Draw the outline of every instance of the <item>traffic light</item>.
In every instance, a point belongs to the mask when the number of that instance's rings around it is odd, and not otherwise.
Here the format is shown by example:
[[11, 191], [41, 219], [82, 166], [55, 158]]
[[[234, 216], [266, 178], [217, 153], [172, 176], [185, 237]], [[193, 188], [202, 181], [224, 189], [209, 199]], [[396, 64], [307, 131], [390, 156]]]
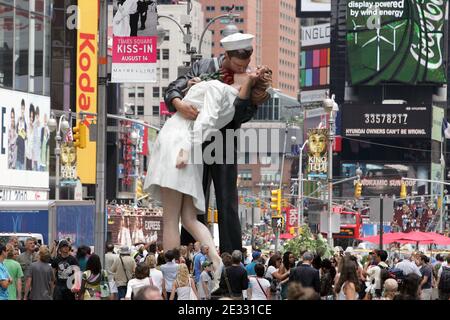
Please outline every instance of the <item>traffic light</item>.
[[272, 197], [271, 198], [271, 208], [272, 210], [276, 210], [278, 212], [274, 215], [280, 217], [281, 217], [281, 190], [279, 189], [275, 189], [277, 190], [272, 190], [271, 193]]
[[141, 198], [144, 195], [142, 182], [141, 179], [138, 179], [136, 185], [136, 195], [137, 199]]
[[79, 122], [73, 129], [73, 138], [75, 147], [82, 149], [86, 148], [87, 130], [86, 126], [83, 122]]
[[401, 199], [405, 199], [407, 196], [407, 191], [406, 184], [402, 181], [401, 185], [400, 196]]
[[361, 197], [362, 191], [362, 183], [358, 181], [357, 183], [356, 181], [355, 188], [355, 198], [359, 199]]

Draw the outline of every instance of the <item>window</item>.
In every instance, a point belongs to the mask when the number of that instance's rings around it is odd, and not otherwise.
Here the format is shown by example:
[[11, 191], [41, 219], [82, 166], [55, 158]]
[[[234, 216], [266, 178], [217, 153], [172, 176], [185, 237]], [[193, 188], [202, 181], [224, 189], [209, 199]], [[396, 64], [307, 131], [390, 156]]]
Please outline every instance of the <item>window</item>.
[[206, 11], [215, 11], [215, 6], [206, 6]]
[[155, 98], [159, 98], [159, 93], [160, 95], [159, 88], [160, 87], [153, 87], [153, 97]]
[[152, 109], [152, 115], [154, 116], [158, 116], [159, 114], [159, 106], [153, 106]]
[[157, 60], [160, 60], [160, 49], [157, 49]]
[[129, 92], [128, 95], [129, 98], [134, 98], [135, 96], [135, 92], [133, 91], [134, 92]]
[[162, 68], [162, 78], [165, 79], [169, 79], [169, 68]]
[[170, 30], [165, 30], [164, 42], [165, 41], [169, 41], [170, 39]]
[[167, 88], [168, 87], [163, 87], [162, 90], [163, 97], [165, 95]]
[[165, 60], [169, 60], [169, 49], [163, 49], [162, 54], [162, 59]]
[[144, 92], [138, 92], [138, 97], [140, 98], [144, 98], [145, 95]]
[[138, 115], [144, 115], [144, 106], [140, 105], [138, 107], [137, 113], [138, 111]]

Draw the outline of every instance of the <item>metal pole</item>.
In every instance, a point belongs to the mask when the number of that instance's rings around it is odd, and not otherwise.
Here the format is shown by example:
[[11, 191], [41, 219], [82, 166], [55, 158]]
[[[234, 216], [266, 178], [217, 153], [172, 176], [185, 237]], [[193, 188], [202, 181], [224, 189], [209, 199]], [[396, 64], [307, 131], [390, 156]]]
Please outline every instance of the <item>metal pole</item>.
[[[284, 162], [285, 158], [287, 141], [288, 127], [288, 122], [286, 122], [285, 133], [284, 143], [282, 159], [281, 168], [280, 180], [279, 187], [279, 189], [282, 197], [282, 184], [283, 180]], [[279, 242], [279, 235], [281, 230], [282, 229], [277, 226], [276, 229], [276, 233], [275, 252], [279, 251], [278, 250]]]
[[[441, 200], [440, 209], [440, 227], [439, 229], [441, 234], [443, 233], [444, 227], [443, 229], [444, 221], [444, 203], [443, 199], [444, 195], [444, 185], [442, 182], [440, 186], [441, 186], [440, 196]], [[445, 162], [443, 149], [444, 143], [444, 139], [442, 139], [441, 144], [441, 179], [443, 183], [445, 180], [445, 176], [444, 178], [445, 172]]]
[[332, 226], [332, 203], [333, 181], [333, 144], [334, 140], [333, 127], [334, 122], [332, 110], [329, 114], [329, 130], [328, 153], [328, 209], [328, 226], [327, 239], [330, 246], [333, 247]]
[[55, 182], [55, 200], [59, 200], [60, 198], [60, 152], [61, 154], [60, 144], [61, 138], [59, 128], [57, 128], [58, 132], [56, 134], [56, 142], [55, 153], [56, 157]]
[[298, 216], [297, 227], [300, 228], [300, 227], [303, 223], [303, 217], [304, 219], [303, 210], [303, 172], [302, 168], [303, 156], [303, 151], [308, 141], [305, 141], [303, 145], [300, 149], [299, 160], [299, 173], [298, 175], [299, 179], [298, 184], [299, 182], [298, 191], [298, 205], [297, 203]]
[[[100, 258], [103, 266], [104, 264], [106, 223], [105, 214], [105, 184], [106, 142], [106, 105], [107, 67], [106, 63], [99, 63], [98, 86], [97, 128], [96, 181], [96, 208], [95, 231], [95, 250]], [[99, 57], [106, 59], [107, 55], [107, 28], [108, 8], [106, 0], [100, 0], [99, 17]]]
[[383, 204], [383, 198], [381, 194], [380, 196], [380, 240], [379, 249], [382, 250], [383, 250], [383, 219], [384, 221], [383, 212], [384, 211]]

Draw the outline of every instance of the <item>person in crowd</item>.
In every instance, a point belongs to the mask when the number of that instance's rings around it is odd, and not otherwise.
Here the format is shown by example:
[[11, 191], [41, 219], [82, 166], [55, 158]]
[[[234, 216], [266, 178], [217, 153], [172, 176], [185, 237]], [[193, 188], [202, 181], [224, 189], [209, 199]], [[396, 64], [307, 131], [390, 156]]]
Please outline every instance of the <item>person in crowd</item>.
[[25, 289], [24, 300], [53, 300], [53, 292], [55, 284], [55, 275], [49, 262], [51, 258], [49, 250], [47, 246], [43, 245], [39, 249], [38, 256], [39, 260], [31, 264], [28, 274], [26, 276], [26, 282]]
[[165, 253], [164, 252], [160, 252], [157, 257], [157, 269], [160, 270], [161, 270], [161, 266], [166, 263], [165, 257]]
[[[33, 262], [37, 261], [37, 255], [35, 251], [35, 247], [36, 247], [34, 238], [27, 238], [25, 242], [25, 251], [18, 256], [17, 261], [21, 266], [22, 268], [23, 274], [26, 275], [28, 271], [28, 269], [31, 265]], [[25, 283], [25, 279], [22, 279], [22, 283]]]
[[200, 248], [200, 252], [197, 253], [194, 257], [194, 266], [193, 273], [195, 281], [197, 288], [201, 285], [199, 283], [200, 281], [200, 277], [202, 270], [202, 265], [207, 259], [207, 258], [209, 251], [209, 246], [207, 245], [201, 245]]
[[84, 245], [80, 245], [82, 246], [79, 246], [76, 252], [76, 258], [78, 262], [80, 269], [81, 273], [82, 272], [86, 271], [87, 262], [89, 257], [88, 254], [88, 247]]
[[261, 263], [261, 252], [259, 251], [253, 251], [252, 254], [252, 260], [249, 265], [248, 263], [245, 268], [247, 272], [248, 276], [255, 276], [256, 274], [255, 269], [255, 265]]
[[320, 275], [318, 270], [312, 267], [312, 262], [314, 258], [313, 254], [309, 252], [305, 252], [302, 257], [302, 264], [297, 266], [296, 268], [291, 268], [288, 282], [299, 282], [303, 288], [312, 288], [318, 293], [320, 293]]
[[67, 240], [60, 240], [57, 252], [57, 257], [53, 260], [51, 265], [55, 273], [56, 285], [53, 294], [53, 300], [75, 300], [75, 293], [79, 291], [80, 287], [80, 283], [79, 282], [80, 278], [78, 262], [75, 257], [71, 255], [71, 246]]
[[420, 271], [422, 275], [421, 282], [420, 281], [421, 296], [421, 300], [431, 300], [432, 296], [432, 282], [433, 272], [432, 267], [429, 262], [429, 258], [425, 255], [423, 253], [420, 257], [420, 267], [421, 265]]
[[176, 277], [173, 282], [170, 295], [168, 300], [175, 300], [175, 295], [177, 300], [198, 300], [198, 294], [194, 280], [190, 276], [189, 271], [186, 265], [182, 263], [178, 267]]
[[381, 298], [382, 288], [381, 269], [388, 269], [386, 262], [388, 255], [385, 250], [376, 250], [374, 253], [374, 261], [376, 265], [369, 267], [365, 270], [363, 274], [369, 277], [369, 283], [367, 293], [371, 295], [371, 297]]
[[135, 295], [133, 300], [163, 300], [163, 299], [158, 288], [157, 287], [148, 285], [148, 286], [141, 287]]
[[395, 279], [389, 278], [385, 280], [383, 285], [383, 289], [382, 298], [381, 296], [380, 300], [394, 300], [394, 299], [398, 292], [398, 283]]
[[301, 284], [297, 282], [290, 282], [288, 286], [287, 295], [287, 300], [320, 300], [320, 297], [318, 293], [312, 288], [303, 288]]
[[[290, 273], [291, 268], [295, 267], [295, 257], [293, 253], [289, 251], [286, 251], [283, 255], [282, 263], [279, 269], [279, 273], [281, 274]], [[280, 286], [280, 291], [281, 299], [283, 300], [287, 298], [287, 290], [289, 278], [287, 276], [285, 279], [281, 281]]]
[[150, 270], [147, 264], [143, 263], [140, 263], [136, 266], [134, 278], [129, 281], [127, 285], [127, 290], [125, 298], [126, 300], [130, 300], [133, 299], [133, 296], [136, 295], [137, 291], [141, 288], [148, 285], [153, 285], [152, 279], [149, 276], [149, 270]]
[[13, 283], [13, 280], [9, 274], [7, 269], [4, 263], [7, 257], [7, 251], [6, 246], [0, 243], [0, 301], [3, 300], [8, 300], [9, 296], [8, 292], [8, 288], [11, 283]]
[[7, 269], [10, 276], [14, 281], [9, 285], [8, 290], [8, 300], [21, 300], [22, 296], [22, 283], [22, 279], [24, 275], [21, 267], [19, 263], [15, 260], [17, 256], [15, 254], [15, 249], [13, 245], [7, 243], [6, 247], [7, 253], [7, 257], [3, 262]]
[[[178, 272], [179, 265], [175, 261], [175, 256], [173, 252], [173, 250], [168, 250], [165, 254], [165, 259], [166, 263], [162, 265], [161, 266], [161, 271], [163, 275], [164, 281], [164, 286], [163, 297], [168, 301], [171, 296], [173, 285], [173, 283], [177, 276]], [[175, 297], [176, 299], [176, 294]]]
[[114, 274], [114, 278], [117, 286], [118, 292], [118, 300], [124, 299], [126, 295], [128, 281], [132, 279], [136, 266], [134, 259], [130, 256], [131, 252], [129, 246], [121, 246], [119, 253], [119, 258], [115, 260], [111, 268], [111, 272]]
[[201, 300], [210, 300], [211, 298], [211, 294], [213, 287], [213, 278], [212, 269], [211, 267], [212, 263], [208, 261], [204, 261], [202, 264], [202, 268], [203, 270], [200, 276], [200, 280], [197, 284], [198, 292], [200, 301]]
[[251, 260], [248, 254], [248, 251], [246, 247], [242, 247], [241, 249], [242, 255], [242, 263], [245, 268], [249, 263], [250, 265], [251, 261]]
[[109, 284], [107, 271], [102, 269], [101, 261], [99, 256], [95, 254], [89, 256], [86, 265], [86, 270], [82, 274], [81, 287], [78, 293], [78, 300], [110, 300], [110, 295]]
[[437, 285], [439, 297], [439, 300], [449, 300], [450, 298], [450, 253], [446, 258], [438, 272], [437, 281]]
[[333, 286], [336, 275], [336, 270], [332, 265], [331, 261], [329, 259], [325, 259], [321, 262], [320, 285], [320, 295], [322, 300], [334, 300], [334, 295]]
[[190, 257], [187, 246], [182, 246], [184, 245], [180, 246], [180, 259], [184, 260], [184, 262], [187, 266], [189, 270], [190, 274], [193, 270], [193, 263]]
[[335, 293], [337, 296], [337, 300], [358, 300], [359, 281], [357, 273], [357, 267], [354, 261], [348, 256], [342, 257], [338, 270], [339, 272], [339, 277], [337, 282], [335, 285]]
[[403, 273], [404, 277], [411, 273], [416, 273], [420, 278], [422, 275], [419, 268], [415, 262], [414, 263], [413, 256], [409, 253], [407, 253], [403, 255], [403, 260], [399, 262], [395, 265], [395, 268], [400, 269]]
[[436, 287], [438, 279], [439, 270], [441, 269], [442, 265], [445, 261], [445, 259], [443, 255], [439, 254], [437, 254], [435, 258], [435, 262], [432, 264], [433, 270], [433, 286]]
[[322, 269], [321, 268], [322, 259], [320, 255], [314, 255], [314, 257], [311, 263], [311, 265], [314, 269], [318, 270]]
[[228, 267], [225, 267], [221, 275], [220, 283], [219, 285], [227, 295], [236, 298], [243, 298], [243, 291], [248, 289], [249, 281], [246, 269], [241, 265], [242, 257], [242, 252], [239, 250], [234, 250], [231, 256], [232, 265]]
[[164, 280], [163, 273], [159, 270], [156, 268], [157, 262], [155, 255], [151, 254], [149, 254], [144, 262], [148, 265], [149, 269], [149, 275], [152, 281], [153, 285], [159, 289], [160, 291], [161, 296], [162, 296], [165, 282]]
[[111, 296], [111, 300], [116, 300], [117, 298], [118, 288], [117, 290], [117, 285], [114, 279], [114, 275], [112, 271], [112, 267], [114, 263], [118, 258], [118, 257], [114, 252], [114, 245], [111, 243], [107, 243], [106, 247], [105, 260], [105, 270], [107, 271], [108, 275], [109, 285]]
[[256, 276], [249, 276], [249, 285], [248, 294], [249, 300], [270, 300], [271, 298], [270, 282], [266, 279], [264, 277], [265, 272], [265, 268], [263, 264], [259, 263], [254, 266]]
[[420, 298], [420, 287], [421, 277], [414, 273], [408, 273], [410, 274], [406, 275], [401, 286], [400, 287], [399, 294], [394, 297], [394, 300], [419, 300]]

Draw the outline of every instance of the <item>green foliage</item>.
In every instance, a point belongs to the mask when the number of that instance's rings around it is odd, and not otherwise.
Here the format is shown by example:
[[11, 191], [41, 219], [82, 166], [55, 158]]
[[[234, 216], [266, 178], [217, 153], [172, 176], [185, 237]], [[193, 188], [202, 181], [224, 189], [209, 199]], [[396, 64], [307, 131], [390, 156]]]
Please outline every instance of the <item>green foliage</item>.
[[309, 227], [304, 225], [299, 235], [285, 242], [283, 247], [285, 251], [289, 251], [293, 252], [295, 256], [299, 257], [303, 252], [308, 251], [319, 255], [323, 258], [329, 258], [333, 255], [333, 251], [321, 234], [313, 235]]

